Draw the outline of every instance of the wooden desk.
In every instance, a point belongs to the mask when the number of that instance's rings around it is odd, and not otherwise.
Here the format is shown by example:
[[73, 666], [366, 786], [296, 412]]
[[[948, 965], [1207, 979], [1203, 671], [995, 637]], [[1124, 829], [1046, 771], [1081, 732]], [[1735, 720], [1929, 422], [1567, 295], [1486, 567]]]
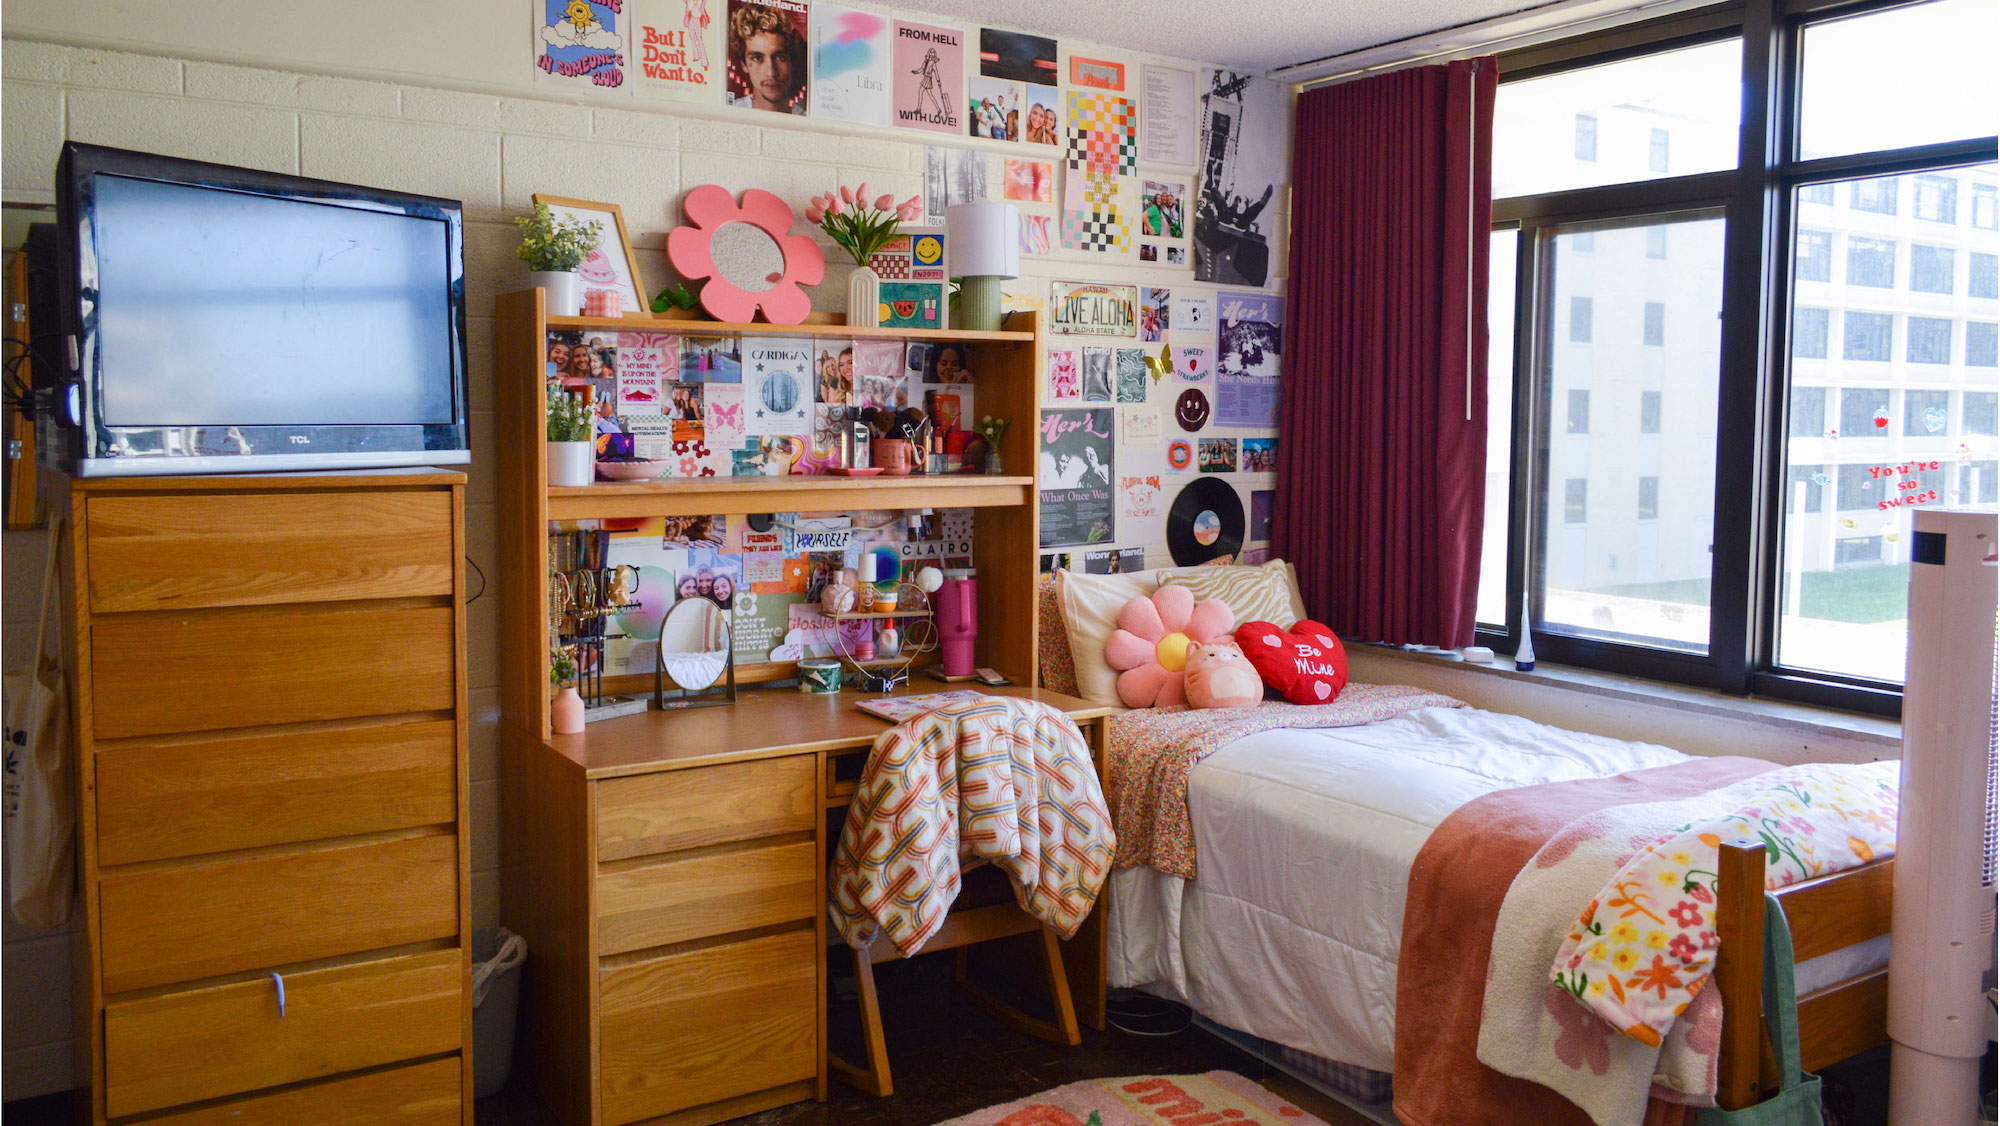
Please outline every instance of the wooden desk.
[[[749, 692], [733, 707], [644, 713], [600, 721], [580, 735], [541, 738], [509, 725], [503, 731], [503, 919], [530, 944], [518, 1069], [532, 1074], [542, 1095], [563, 1121], [617, 1126], [630, 1122], [706, 1124], [826, 1093], [825, 901], [830, 812], [846, 805], [867, 753], [889, 724], [854, 707], [863, 695], [816, 696], [769, 688]], [[1079, 1019], [1101, 1029], [1104, 1022], [1105, 932], [1099, 913], [1065, 946], [1065, 965]], [[1038, 688], [1008, 687], [980, 691], [1049, 703], [1077, 720], [1102, 765], [1107, 708]], [[946, 687], [919, 678], [915, 695]]]

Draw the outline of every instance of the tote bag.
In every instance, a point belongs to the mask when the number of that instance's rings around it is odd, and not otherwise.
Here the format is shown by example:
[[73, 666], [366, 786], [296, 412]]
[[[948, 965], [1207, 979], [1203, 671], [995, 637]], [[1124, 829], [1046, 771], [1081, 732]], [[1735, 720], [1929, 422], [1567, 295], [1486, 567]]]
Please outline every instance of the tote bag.
[[1777, 898], [1767, 892], [1765, 902], [1765, 968], [1763, 984], [1763, 1010], [1776, 1054], [1781, 1088], [1769, 1099], [1750, 1107], [1732, 1111], [1706, 1107], [1697, 1114], [1696, 1126], [1823, 1126], [1821, 1083], [1819, 1077], [1801, 1072], [1801, 1065], [1794, 974], [1793, 948], [1786, 919]]
[[68, 716], [58, 628], [53, 654], [49, 648], [50, 605], [60, 596], [56, 573], [62, 524], [52, 524], [35, 647], [26, 667], [7, 671], [4, 678], [5, 785], [4, 796], [6, 872], [11, 910], [18, 921], [30, 927], [55, 928], [68, 922], [73, 900], [74, 851], [72, 845], [75, 813], [68, 736]]

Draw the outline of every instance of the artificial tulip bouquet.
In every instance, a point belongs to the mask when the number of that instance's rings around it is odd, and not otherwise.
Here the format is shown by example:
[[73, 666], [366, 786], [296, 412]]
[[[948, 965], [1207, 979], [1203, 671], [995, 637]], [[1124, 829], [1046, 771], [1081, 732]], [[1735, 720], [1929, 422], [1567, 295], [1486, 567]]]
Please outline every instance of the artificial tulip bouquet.
[[819, 227], [839, 246], [851, 255], [858, 266], [867, 266], [873, 257], [897, 237], [899, 224], [916, 220], [922, 215], [919, 197], [913, 196], [897, 205], [890, 194], [884, 192], [870, 204], [867, 200], [867, 184], [855, 188], [841, 187], [837, 191], [811, 197], [806, 208], [806, 219]]

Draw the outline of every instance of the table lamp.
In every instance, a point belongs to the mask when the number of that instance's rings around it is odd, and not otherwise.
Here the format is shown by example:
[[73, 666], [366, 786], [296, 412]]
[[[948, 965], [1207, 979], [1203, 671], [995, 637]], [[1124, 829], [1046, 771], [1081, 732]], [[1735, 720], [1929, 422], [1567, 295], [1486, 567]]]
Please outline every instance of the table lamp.
[[957, 328], [973, 330], [997, 330], [1001, 328], [1001, 280], [1019, 277], [1019, 211], [1013, 204], [983, 200], [946, 207], [947, 247], [951, 269], [961, 282]]

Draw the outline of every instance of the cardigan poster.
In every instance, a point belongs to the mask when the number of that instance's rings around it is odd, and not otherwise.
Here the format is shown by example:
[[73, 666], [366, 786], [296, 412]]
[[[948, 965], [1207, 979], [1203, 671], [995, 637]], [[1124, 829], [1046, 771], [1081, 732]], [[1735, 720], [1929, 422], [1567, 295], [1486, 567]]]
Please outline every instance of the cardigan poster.
[[1115, 526], [1114, 481], [1115, 407], [1078, 410], [1046, 409], [1041, 412], [1040, 470], [1041, 474], [1040, 546], [1047, 547], [1108, 542], [1113, 538]]

